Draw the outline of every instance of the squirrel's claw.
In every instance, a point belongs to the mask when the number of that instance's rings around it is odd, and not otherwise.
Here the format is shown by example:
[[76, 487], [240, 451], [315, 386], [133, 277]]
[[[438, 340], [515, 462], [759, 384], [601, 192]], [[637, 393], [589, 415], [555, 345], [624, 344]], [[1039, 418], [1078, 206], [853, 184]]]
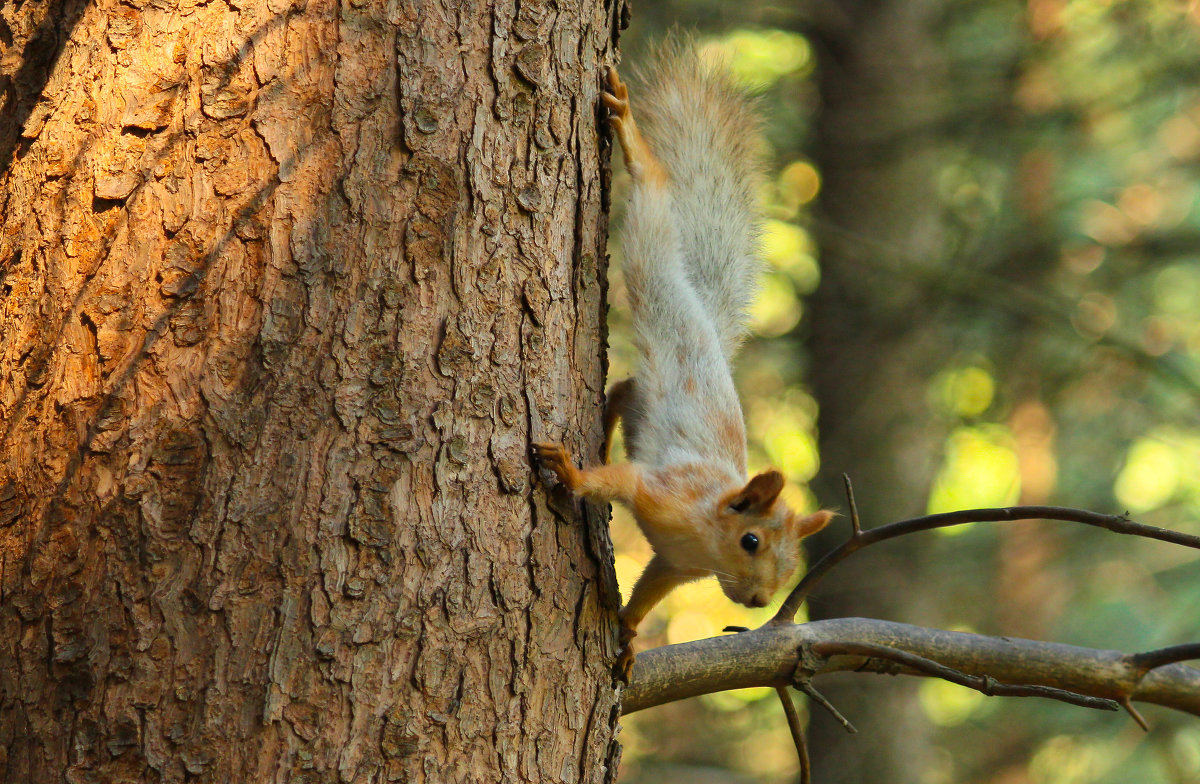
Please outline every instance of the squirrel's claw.
[[637, 656], [632, 644], [632, 639], [637, 636], [637, 630], [622, 623], [619, 630], [619, 641], [621, 645], [614, 667], [614, 675], [627, 685]]
[[609, 67], [607, 73], [608, 88], [601, 94], [601, 101], [611, 111], [607, 121], [620, 136], [623, 131], [623, 125], [630, 117], [630, 111], [627, 86], [620, 79], [615, 68]]
[[627, 686], [629, 684], [632, 671], [636, 658], [636, 654], [631, 644], [627, 644], [619, 651], [617, 659], [614, 665], [614, 676]]
[[628, 98], [628, 92], [626, 84], [621, 81], [616, 69], [610, 66], [606, 70], [607, 80], [611, 89], [611, 93], [617, 98], [623, 101]]
[[630, 115], [627, 86], [620, 81], [615, 69], [609, 67], [607, 73], [608, 89], [601, 93], [601, 101], [609, 110], [608, 123], [620, 137], [623, 131], [623, 125]]
[[619, 124], [628, 112], [628, 101], [617, 97], [608, 91], [601, 94], [601, 100], [612, 113], [609, 118], [610, 123]]
[[536, 459], [543, 466], [556, 474], [560, 474], [567, 457], [565, 450], [561, 445], [552, 443], [534, 443], [533, 452]]
[[577, 483], [577, 471], [571, 461], [570, 455], [562, 445], [551, 443], [534, 443], [533, 452], [536, 459], [544, 467], [554, 473], [558, 481], [573, 491]]
[[600, 94], [601, 101], [609, 110], [607, 121], [617, 137], [623, 151], [627, 167], [635, 182], [644, 180], [658, 186], [666, 185], [668, 179], [665, 169], [652, 154], [635, 121], [628, 98], [628, 87], [621, 80], [614, 68], [609, 67], [606, 72], [608, 87]]

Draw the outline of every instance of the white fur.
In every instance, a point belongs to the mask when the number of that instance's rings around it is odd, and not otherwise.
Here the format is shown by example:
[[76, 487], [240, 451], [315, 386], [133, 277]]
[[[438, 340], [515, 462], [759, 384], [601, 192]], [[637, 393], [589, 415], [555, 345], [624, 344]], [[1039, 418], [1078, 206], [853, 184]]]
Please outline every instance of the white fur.
[[634, 92], [634, 112], [646, 121], [642, 126], [651, 148], [670, 175], [666, 191], [649, 180], [635, 183], [622, 236], [636, 345], [641, 355], [634, 399], [626, 418], [626, 434], [634, 433], [629, 452], [640, 464], [666, 466], [695, 461], [716, 462], [731, 470], [731, 478], [746, 481], [744, 435], [736, 445], [713, 427], [722, 418], [735, 418], [744, 433], [740, 405], [731, 375], [731, 361], [745, 334], [745, 323], [762, 265], [758, 255], [756, 120], [745, 95], [731, 84], [727, 73], [702, 64], [691, 45], [666, 46], [642, 80], [645, 89]]
[[745, 478], [745, 443], [736, 446], [741, 459], [727, 457], [730, 445], [718, 443], [713, 421], [715, 413], [740, 418], [741, 410], [727, 358], [722, 349], [720, 328], [688, 273], [670, 191], [638, 185], [632, 194], [623, 244], [626, 256], [626, 280], [629, 292], [635, 341], [642, 361], [636, 375], [636, 395], [626, 417], [626, 434], [637, 434], [628, 449], [638, 462], [657, 467], [700, 461], [725, 463], [735, 477]]

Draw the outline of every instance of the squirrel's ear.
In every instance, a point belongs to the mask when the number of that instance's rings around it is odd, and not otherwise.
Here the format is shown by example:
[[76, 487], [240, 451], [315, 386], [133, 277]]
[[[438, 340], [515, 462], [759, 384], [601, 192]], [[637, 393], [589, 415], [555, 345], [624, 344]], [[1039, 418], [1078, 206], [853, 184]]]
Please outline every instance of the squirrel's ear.
[[821, 510], [810, 515], [803, 516], [799, 515], [793, 515], [791, 520], [794, 534], [796, 538], [803, 538], [816, 533], [824, 528], [836, 514], [827, 510]]
[[752, 478], [744, 488], [733, 497], [729, 503], [729, 507], [734, 511], [740, 513], [762, 513], [770, 509], [779, 495], [784, 485], [783, 475], [778, 471], [773, 469], [761, 473]]

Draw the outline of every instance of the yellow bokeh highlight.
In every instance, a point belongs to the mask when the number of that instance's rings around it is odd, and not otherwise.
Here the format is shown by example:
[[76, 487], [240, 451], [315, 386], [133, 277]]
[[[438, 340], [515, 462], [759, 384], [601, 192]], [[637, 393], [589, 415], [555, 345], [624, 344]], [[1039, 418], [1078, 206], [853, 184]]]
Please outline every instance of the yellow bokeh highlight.
[[1071, 319], [1072, 324], [1081, 335], [1092, 340], [1101, 338], [1117, 325], [1120, 314], [1118, 305], [1115, 299], [1101, 292], [1093, 291], [1082, 296], [1078, 301]]
[[713, 637], [719, 631], [710, 613], [697, 609], [681, 611], [673, 615], [668, 624], [666, 632], [668, 644], [675, 644]]
[[771, 463], [793, 481], [808, 482], [814, 477], [819, 467], [819, 460], [817, 444], [814, 435], [809, 431], [796, 428], [789, 428], [768, 433], [762, 440], [762, 444], [770, 459]]
[[939, 679], [928, 679], [921, 682], [918, 695], [922, 709], [931, 722], [939, 726], [947, 727], [959, 725], [968, 720], [986, 698], [980, 692]]
[[1192, 264], [1178, 264], [1164, 268], [1156, 274], [1153, 284], [1154, 302], [1157, 309], [1163, 313], [1188, 318], [1194, 318], [1197, 311], [1197, 304], [1200, 300], [1200, 265]]
[[759, 698], [758, 694], [760, 690], [750, 689], [739, 689], [710, 693], [700, 697], [701, 701], [708, 707], [718, 712], [729, 713], [744, 710], [749, 703], [756, 702]]
[[810, 72], [814, 65], [812, 48], [804, 36], [779, 30], [738, 30], [720, 38], [707, 41], [701, 48], [702, 56], [714, 58], [727, 63], [730, 69], [739, 79], [752, 85], [769, 86], [785, 76], [793, 74], [804, 75]]
[[811, 202], [818, 195], [821, 185], [820, 175], [815, 166], [807, 161], [800, 160], [787, 165], [780, 173], [778, 180], [779, 193], [785, 207], [792, 211]]
[[808, 232], [795, 224], [778, 220], [767, 220], [763, 226], [762, 247], [764, 257], [772, 268], [786, 275], [800, 294], [808, 294], [815, 290], [820, 280], [820, 273], [818, 264], [814, 254], [813, 242]]
[[1183, 498], [1194, 504], [1200, 502], [1200, 434], [1174, 429], [1161, 429], [1135, 441], [1128, 450], [1124, 464], [1114, 485], [1114, 492], [1118, 500], [1132, 512], [1138, 513], [1161, 507], [1178, 498]]
[[761, 440], [767, 433], [779, 428], [792, 428], [808, 431], [814, 430], [817, 414], [817, 402], [808, 394], [799, 388], [792, 388], [781, 392], [778, 397], [768, 400], [750, 398], [747, 420], [751, 436], [755, 439]]
[[[1008, 506], [1018, 502], [1020, 487], [1019, 464], [1010, 430], [1001, 426], [960, 427], [952, 432], [948, 440], [944, 462], [935, 481], [929, 502], [929, 512], [933, 514], [971, 508]], [[959, 526], [941, 530], [952, 533], [963, 530], [968, 526]]]
[[968, 418], [978, 416], [985, 412], [992, 404], [995, 392], [995, 383], [991, 374], [982, 368], [973, 366], [943, 372], [934, 383], [938, 403], [943, 409], [960, 417]]
[[815, 433], [816, 403], [811, 397], [798, 390], [790, 390], [782, 396], [772, 399], [748, 399], [747, 425], [752, 441], [762, 446], [767, 462], [781, 470], [790, 481], [806, 484], [816, 473], [820, 465]]
[[1118, 477], [1113, 489], [1117, 499], [1131, 511], [1142, 512], [1165, 505], [1176, 493], [1180, 483], [1180, 466], [1174, 449], [1163, 443], [1148, 439], [1141, 439], [1129, 449], [1125, 464]]
[[1137, 235], [1137, 229], [1127, 215], [1116, 207], [1100, 200], [1090, 200], [1082, 206], [1080, 218], [1082, 232], [1102, 245], [1110, 247], [1128, 245]]
[[750, 328], [757, 335], [770, 338], [785, 334], [795, 327], [802, 315], [802, 306], [791, 283], [783, 276], [778, 274], [768, 274], [763, 277], [761, 288], [750, 310]]

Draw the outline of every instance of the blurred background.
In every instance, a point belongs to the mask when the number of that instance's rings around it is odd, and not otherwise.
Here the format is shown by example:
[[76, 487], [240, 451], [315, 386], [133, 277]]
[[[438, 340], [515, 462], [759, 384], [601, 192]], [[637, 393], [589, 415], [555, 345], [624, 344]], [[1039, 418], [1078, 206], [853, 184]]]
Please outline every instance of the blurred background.
[[[824, 0], [792, 5], [762, 0], [663, 0], [637, 3], [621, 45], [626, 68], [671, 27], [692, 30], [762, 95], [771, 146], [765, 250], [769, 271], [737, 373], [751, 441], [751, 470], [774, 464], [788, 474], [790, 499], [796, 507], [846, 509], [840, 475], [851, 475], [865, 527], [952, 509], [1019, 504], [1053, 504], [1129, 514], [1143, 522], [1200, 534], [1200, 13], [1196, 0]], [[905, 538], [860, 553], [833, 571], [810, 600], [808, 617], [867, 616], [937, 627], [1132, 651], [1200, 640], [1200, 552], [1067, 524], [1036, 522], [968, 526]], [[848, 736], [818, 709], [809, 736], [817, 783], [1172, 784], [1200, 781], [1200, 720], [1145, 705], [1152, 730], [1144, 734], [1127, 716], [1032, 700], [990, 698], [940, 681], [861, 674], [828, 676], [816, 684], [860, 729]], [[774, 693], [756, 690], [715, 695], [633, 714], [624, 720], [622, 782], [793, 782], [799, 777], [794, 751]], [[736, 607], [709, 580], [676, 590], [642, 625], [643, 648], [711, 636], [730, 624], [757, 626], [775, 611]], [[613, 243], [612, 378], [632, 372], [618, 243]], [[626, 593], [651, 554], [630, 518], [614, 520], [618, 577]], [[849, 525], [843, 517], [809, 547], [817, 556], [843, 540]]]

